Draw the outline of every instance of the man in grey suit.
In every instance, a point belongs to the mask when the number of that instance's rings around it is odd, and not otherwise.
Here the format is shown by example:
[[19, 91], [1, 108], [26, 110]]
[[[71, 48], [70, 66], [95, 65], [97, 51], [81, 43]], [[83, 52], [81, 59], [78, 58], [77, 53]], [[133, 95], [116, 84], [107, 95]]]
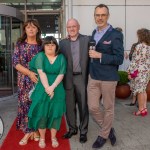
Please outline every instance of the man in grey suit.
[[76, 112], [76, 104], [78, 105], [79, 115], [80, 124], [79, 127], [80, 133], [80, 137], [79, 141], [84, 144], [87, 140], [88, 123], [89, 117], [87, 102], [87, 90], [88, 70], [88, 47], [89, 37], [84, 35], [81, 35], [79, 32], [80, 26], [77, 20], [75, 19], [69, 19], [67, 23], [67, 26], [68, 38], [64, 39], [60, 42], [60, 49], [62, 53], [63, 53], [67, 60], [67, 71], [64, 80], [64, 84], [66, 91], [66, 105], [67, 109], [66, 114], [67, 122], [69, 127], [69, 131], [62, 137], [67, 139], [72, 137], [72, 136], [77, 134], [78, 130], [78, 128], [76, 122], [77, 115]]

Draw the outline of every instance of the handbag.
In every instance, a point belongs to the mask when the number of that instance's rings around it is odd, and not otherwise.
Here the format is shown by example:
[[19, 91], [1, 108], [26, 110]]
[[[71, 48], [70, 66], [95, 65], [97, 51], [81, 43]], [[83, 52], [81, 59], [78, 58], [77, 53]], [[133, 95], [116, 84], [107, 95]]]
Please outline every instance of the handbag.
[[135, 72], [130, 73], [131, 78], [133, 78], [133, 79], [137, 77], [139, 72], [138, 71], [138, 70], [133, 71]]

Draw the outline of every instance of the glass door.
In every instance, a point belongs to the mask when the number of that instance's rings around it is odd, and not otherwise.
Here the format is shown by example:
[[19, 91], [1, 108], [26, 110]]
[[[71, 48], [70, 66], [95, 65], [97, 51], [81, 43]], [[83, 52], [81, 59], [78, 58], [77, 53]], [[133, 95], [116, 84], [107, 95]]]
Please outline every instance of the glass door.
[[16, 90], [17, 83], [16, 80], [16, 73], [17, 72], [13, 71], [12, 62], [12, 56], [15, 43], [16, 42], [18, 37], [20, 37], [20, 21], [14, 18], [5, 16], [0, 16], [0, 97], [8, 96], [13, 94]]
[[11, 19], [10, 17], [0, 16], [1, 20], [0, 18], [0, 93], [1, 91], [0, 96], [5, 96], [5, 94], [8, 95], [12, 94], [12, 86], [11, 81], [12, 83], [11, 72], [12, 72], [11, 69]]

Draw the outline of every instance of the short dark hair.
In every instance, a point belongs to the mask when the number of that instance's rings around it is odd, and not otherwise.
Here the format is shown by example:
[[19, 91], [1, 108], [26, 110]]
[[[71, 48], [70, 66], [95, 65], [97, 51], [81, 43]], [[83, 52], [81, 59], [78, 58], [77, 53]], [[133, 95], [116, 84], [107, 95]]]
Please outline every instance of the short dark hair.
[[42, 51], [44, 51], [44, 48], [46, 44], [55, 44], [56, 46], [55, 55], [58, 55], [60, 52], [58, 43], [55, 37], [51, 36], [47, 36], [46, 38], [45, 36], [42, 46]]
[[100, 4], [96, 6], [95, 9], [96, 11], [97, 8], [101, 8], [105, 7], [108, 11], [108, 15], [109, 13], [109, 9], [107, 5], [103, 4]]

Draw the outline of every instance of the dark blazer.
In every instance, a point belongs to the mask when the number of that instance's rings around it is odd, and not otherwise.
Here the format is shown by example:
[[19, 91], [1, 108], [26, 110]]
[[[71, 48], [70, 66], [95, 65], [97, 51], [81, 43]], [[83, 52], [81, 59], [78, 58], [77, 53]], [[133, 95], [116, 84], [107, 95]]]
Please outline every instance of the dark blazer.
[[[73, 86], [73, 63], [71, 49], [71, 43], [69, 39], [65, 39], [61, 40], [59, 44], [61, 53], [66, 57], [67, 61], [67, 71], [64, 78], [64, 83], [65, 89], [71, 89]], [[89, 60], [88, 53], [88, 46], [89, 38], [88, 36], [79, 34], [79, 35], [78, 39], [79, 37], [80, 53], [80, 62], [82, 74], [83, 80], [86, 85], [87, 85], [88, 75], [88, 61], [89, 63], [88, 58]]]
[[[106, 81], [117, 81], [119, 80], [118, 71], [118, 66], [122, 64], [123, 63], [124, 55], [123, 40], [123, 36], [121, 32], [119, 31], [118, 31], [110, 26], [110, 27], [103, 36], [98, 42], [96, 46], [96, 51], [101, 52], [102, 54], [101, 62], [100, 63], [100, 59], [93, 59], [93, 62], [90, 62], [90, 76], [93, 78], [91, 79]], [[94, 39], [94, 37], [96, 30], [94, 30], [91, 38]]]

